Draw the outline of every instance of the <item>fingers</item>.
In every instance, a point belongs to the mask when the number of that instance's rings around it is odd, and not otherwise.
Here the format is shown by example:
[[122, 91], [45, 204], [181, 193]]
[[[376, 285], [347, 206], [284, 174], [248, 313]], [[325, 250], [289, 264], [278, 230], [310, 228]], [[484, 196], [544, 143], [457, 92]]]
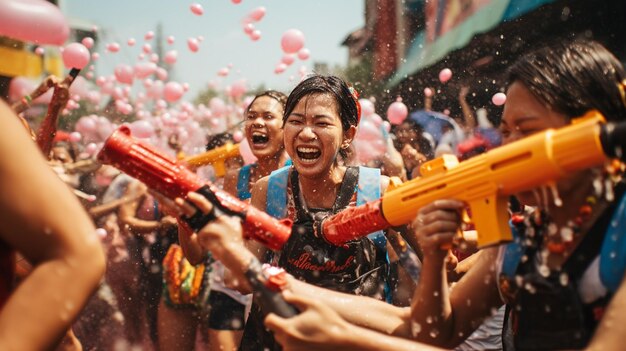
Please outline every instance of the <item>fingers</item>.
[[281, 330], [285, 329], [287, 320], [281, 317], [280, 317], [273, 313], [269, 313], [271, 314], [268, 314], [264, 321], [265, 326], [272, 331], [276, 333], [277, 332]]
[[195, 205], [202, 212], [206, 214], [210, 213], [213, 209], [213, 205], [203, 196], [199, 194], [194, 192], [190, 192], [189, 194], [188, 192], [188, 201]]
[[175, 201], [174, 201], [178, 209], [181, 213], [183, 215], [187, 217], [190, 217], [194, 215], [197, 211], [197, 209], [192, 205], [188, 202], [184, 200], [181, 198], [176, 198]]

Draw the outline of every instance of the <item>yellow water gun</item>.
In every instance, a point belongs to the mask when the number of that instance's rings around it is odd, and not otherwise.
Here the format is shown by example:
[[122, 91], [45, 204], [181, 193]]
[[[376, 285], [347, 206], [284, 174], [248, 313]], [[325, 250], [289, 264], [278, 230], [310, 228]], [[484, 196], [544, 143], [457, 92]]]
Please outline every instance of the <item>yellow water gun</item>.
[[409, 223], [414, 219], [420, 208], [438, 199], [452, 198], [464, 201], [469, 205], [478, 237], [478, 246], [483, 247], [513, 240], [509, 225], [508, 196], [543, 186], [552, 186], [569, 173], [602, 165], [611, 158], [623, 158], [622, 149], [626, 144], [626, 124], [605, 124], [603, 116], [594, 110], [573, 121], [570, 125], [557, 129], [550, 129], [495, 149], [461, 163], [453, 156], [445, 156], [426, 163], [421, 167], [421, 177], [388, 189], [382, 198], [357, 207], [350, 208], [326, 219], [321, 223], [323, 236], [330, 242], [338, 245], [376, 231]]
[[225, 162], [226, 160], [240, 156], [239, 148], [239, 144], [228, 143], [220, 147], [207, 151], [203, 153], [185, 158], [183, 161], [189, 168], [197, 168], [206, 165], [212, 165], [215, 171], [216, 177], [222, 177], [226, 174]]

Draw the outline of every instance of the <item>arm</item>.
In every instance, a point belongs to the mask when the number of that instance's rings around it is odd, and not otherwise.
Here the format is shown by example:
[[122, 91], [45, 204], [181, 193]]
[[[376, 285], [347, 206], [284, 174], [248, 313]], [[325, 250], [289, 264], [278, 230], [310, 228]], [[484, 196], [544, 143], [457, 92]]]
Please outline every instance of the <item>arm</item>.
[[465, 204], [455, 200], [438, 200], [420, 209], [413, 225], [424, 254], [421, 278], [413, 299], [411, 317], [414, 324], [421, 326], [421, 330], [413, 335], [416, 340], [445, 347], [454, 347], [468, 336], [481, 324], [483, 319], [490, 315], [492, 309], [502, 305], [497, 286], [494, 267], [497, 256], [497, 247], [486, 249], [479, 257], [473, 268], [457, 283], [452, 291], [448, 288], [447, 271], [445, 262], [460, 225], [459, 211], [464, 208]]
[[142, 234], [149, 233], [157, 229], [161, 225], [160, 221], [143, 220], [136, 217], [137, 210], [139, 206], [142, 197], [146, 192], [146, 187], [142, 184], [138, 182], [134, 182], [129, 184], [129, 185], [124, 196], [130, 196], [137, 197], [137, 201], [129, 202], [122, 204], [119, 208], [119, 217], [122, 223], [127, 227], [130, 232]]
[[342, 319], [331, 306], [326, 305], [317, 299], [289, 294], [285, 294], [286, 301], [296, 306], [302, 312], [298, 315], [289, 319], [281, 318], [273, 314], [268, 315], [265, 320], [265, 324], [274, 334], [278, 342], [284, 347], [285, 351], [296, 350], [327, 350], [331, 349], [346, 350], [422, 350], [426, 351], [439, 349], [430, 346], [391, 336], [356, 326]]
[[58, 116], [65, 107], [69, 99], [69, 84], [71, 81], [65, 80], [55, 86], [51, 102], [48, 107], [46, 115], [37, 133], [37, 144], [46, 158], [48, 158], [51, 150], [54, 138], [56, 134]]
[[389, 177], [397, 177], [404, 181], [408, 180], [402, 156], [395, 148], [392, 139], [388, 137], [386, 141], [387, 145], [386, 151], [383, 156], [382, 161], [381, 172], [385, 175]]
[[235, 169], [237, 170], [229, 170], [226, 174], [224, 178], [223, 189], [230, 194], [235, 197], [237, 197], [237, 184], [239, 173], [239, 169]]
[[465, 86], [461, 86], [459, 93], [459, 102], [462, 110], [464, 121], [464, 128], [466, 132], [472, 131], [476, 128], [477, 124], [476, 119], [472, 110], [466, 100], [466, 97], [469, 91], [469, 87]]
[[623, 338], [624, 326], [626, 326], [626, 295], [626, 279], [622, 279], [622, 282], [613, 297], [604, 313], [592, 339], [586, 350], [617, 350], [622, 348], [624, 344]]
[[[264, 177], [257, 181], [253, 187], [251, 193], [251, 204], [255, 207], [260, 210], [265, 211], [266, 207], [266, 203], [268, 183], [269, 177]], [[248, 249], [260, 260], [258, 261], [264, 262], [265, 256], [268, 249], [264, 246], [257, 242], [252, 240], [248, 240], [245, 244]]]
[[[83, 208], [70, 191], [49, 168], [38, 150], [7, 106], [0, 103], [1, 124], [0, 133], [0, 219], [1, 225], [0, 238], [17, 251], [33, 264], [33, 269], [13, 293], [0, 313], [0, 350], [50, 349], [59, 341], [97, 286], [104, 272], [104, 256], [93, 225]], [[15, 157], [14, 150], [20, 150], [20, 158]]]
[[127, 195], [115, 200], [90, 208], [88, 211], [92, 218], [97, 219], [103, 216], [111, 213], [117, 210], [119, 206], [131, 202], [138, 200], [141, 196], [141, 194], [133, 196], [134, 195]]

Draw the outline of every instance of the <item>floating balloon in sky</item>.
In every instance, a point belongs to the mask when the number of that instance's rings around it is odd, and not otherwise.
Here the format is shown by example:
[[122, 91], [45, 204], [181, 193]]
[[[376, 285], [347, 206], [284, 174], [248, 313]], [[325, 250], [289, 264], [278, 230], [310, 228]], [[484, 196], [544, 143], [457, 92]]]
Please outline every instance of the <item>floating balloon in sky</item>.
[[144, 79], [155, 73], [158, 67], [154, 62], [146, 62], [144, 63], [139, 63], [134, 66], [134, 76], [140, 79]]
[[165, 62], [171, 65], [175, 63], [176, 63], [178, 54], [176, 50], [170, 50], [172, 51], [168, 51], [165, 56], [164, 59]]
[[254, 30], [250, 35], [251, 40], [256, 41], [260, 39], [261, 37], [261, 32], [258, 30]]
[[243, 29], [245, 34], [250, 35], [251, 35], [255, 28], [253, 24], [251, 23], [247, 23], [245, 24]]
[[288, 29], [283, 35], [281, 39], [281, 47], [285, 53], [297, 53], [304, 45], [304, 39], [305, 41], [304, 35], [300, 30], [296, 29]]
[[286, 54], [282, 56], [281, 62], [288, 66], [292, 64], [295, 60], [295, 58], [293, 54]]
[[97, 61], [99, 59], [100, 55], [100, 54], [96, 52], [97, 53], [92, 53], [92, 55], [91, 56], [93, 61]]
[[146, 54], [148, 54], [152, 52], [151, 44], [147, 43], [142, 46], [142, 51]]
[[284, 72], [287, 68], [287, 67], [288, 66], [283, 63], [279, 63], [276, 67], [274, 71], [276, 74], [280, 74]]
[[90, 37], [86, 37], [81, 40], [82, 44], [89, 49], [93, 47], [94, 43], [94, 40]]
[[499, 93], [494, 94], [492, 98], [492, 103], [497, 106], [500, 106], [505, 104], [506, 100], [506, 95], [503, 93], [499, 92]]
[[310, 53], [309, 49], [305, 48], [303, 48], [298, 51], [297, 55], [300, 60], [306, 60], [310, 57]]
[[184, 90], [183, 88], [179, 83], [175, 82], [168, 82], [165, 86], [163, 92], [165, 100], [169, 102], [175, 102], [179, 100], [182, 96], [184, 94]]
[[265, 16], [266, 12], [266, 11], [265, 7], [261, 6], [252, 11], [247, 17], [254, 21], [259, 21]]
[[238, 4], [241, 3], [242, 0], [232, 0], [230, 1], [234, 4]]
[[241, 80], [234, 82], [231, 86], [230, 92], [230, 96], [234, 98], [238, 98], [242, 96], [246, 93], [247, 89], [246, 82], [245, 80]]
[[5, 0], [0, 2], [0, 35], [24, 41], [40, 44], [63, 45], [68, 38], [70, 30], [64, 15], [58, 7], [48, 1], [34, 0], [9, 1]]
[[120, 48], [119, 44], [114, 42], [107, 45], [107, 51], [114, 53], [118, 52]]
[[167, 37], [167, 43], [169, 44], [173, 44], [175, 41], [175, 37], [170, 35], [170, 36]]
[[120, 64], [115, 68], [114, 73], [115, 77], [119, 83], [132, 85], [134, 77], [134, 73], [133, 68], [128, 65], [124, 64]]
[[194, 53], [198, 51], [199, 47], [199, 43], [197, 39], [195, 38], [189, 38], [187, 41], [188, 47], [190, 51], [194, 52]]
[[134, 46], [136, 42], [137, 41], [133, 38], [129, 38], [127, 41], [128, 46]]
[[153, 31], [149, 31], [145, 34], [144, 39], [146, 40], [150, 40], [154, 37], [154, 33]]
[[387, 111], [387, 117], [390, 122], [395, 125], [401, 124], [406, 118], [408, 114], [408, 110], [407, 106], [403, 103], [401, 98], [399, 98], [390, 105]]
[[217, 74], [224, 77], [228, 75], [229, 73], [229, 69], [227, 68], [223, 68], [219, 70]]
[[203, 15], [203, 8], [201, 4], [195, 3], [191, 5], [190, 8], [193, 14], [200, 16]]
[[452, 72], [450, 69], [446, 68], [445, 68], [441, 70], [439, 74], [439, 79], [441, 83], [445, 83], [449, 80], [450, 80], [452, 76]]
[[64, 48], [62, 55], [63, 61], [65, 66], [69, 69], [74, 68], [81, 69], [85, 67], [89, 62], [90, 58], [90, 54], [88, 49], [83, 45], [79, 43], [71, 43]]

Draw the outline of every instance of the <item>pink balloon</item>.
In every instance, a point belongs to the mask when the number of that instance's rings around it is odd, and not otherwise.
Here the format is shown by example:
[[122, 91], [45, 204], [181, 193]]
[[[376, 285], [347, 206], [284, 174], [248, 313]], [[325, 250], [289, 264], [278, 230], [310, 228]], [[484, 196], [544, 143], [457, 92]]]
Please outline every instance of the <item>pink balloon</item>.
[[10, 1], [4, 0], [0, 2], [0, 35], [38, 44], [63, 45], [69, 37], [70, 30], [64, 15], [58, 7], [47, 1], [35, 0], [30, 0]]
[[70, 142], [77, 143], [81, 141], [82, 137], [82, 135], [78, 132], [71, 132], [69, 136], [69, 138]]
[[246, 138], [243, 138], [240, 143], [239, 146], [239, 151], [244, 161], [244, 164], [250, 164], [255, 163], [257, 159], [254, 155]]
[[87, 116], [84, 116], [79, 118], [75, 125], [75, 130], [82, 135], [89, 134], [95, 131], [96, 129], [96, 123], [93, 118], [91, 118]]
[[134, 77], [134, 73], [133, 68], [128, 65], [124, 64], [120, 64], [115, 68], [114, 73], [115, 77], [119, 83], [132, 85]]
[[242, 0], [232, 0], [230, 1], [234, 4], [238, 4], [241, 3]]
[[375, 109], [374, 105], [372, 101], [368, 99], [359, 99], [359, 102], [361, 106], [362, 116], [365, 117], [369, 116], [375, 113]]
[[104, 239], [107, 235], [107, 233], [106, 229], [102, 228], [97, 228], [95, 232], [96, 234], [100, 239]]
[[152, 53], [150, 56], [150, 62], [154, 63], [158, 63], [159, 61], [159, 55], [155, 53]]
[[260, 39], [261, 37], [261, 31], [257, 30], [255, 30], [250, 34], [250, 38], [252, 41], [256, 41]]
[[293, 54], [286, 54], [282, 56], [281, 62], [288, 66], [292, 64], [295, 60], [295, 58]]
[[390, 105], [387, 111], [387, 117], [390, 122], [395, 125], [401, 124], [406, 118], [408, 114], [408, 110], [407, 106], [399, 99]]
[[244, 29], [244, 33], [248, 35], [251, 35], [255, 28], [253, 24], [251, 23], [245, 23], [243, 29]]
[[170, 36], [167, 37], [167, 40], [168, 44], [173, 44], [175, 41], [175, 37], [170, 35]]
[[157, 77], [161, 80], [167, 80], [168, 76], [168, 71], [161, 67], [158, 67], [156, 71]]
[[299, 50], [297, 54], [298, 58], [302, 60], [306, 60], [310, 57], [310, 53], [309, 49], [305, 48], [303, 48]]
[[154, 33], [153, 31], [149, 31], [144, 35], [144, 39], [146, 40], [150, 40], [154, 37]]
[[284, 72], [286, 70], [287, 66], [283, 63], [279, 63], [276, 67], [274, 71], [276, 74], [280, 74]]
[[382, 136], [379, 129], [371, 122], [367, 120], [362, 120], [359, 124], [358, 128], [357, 139], [365, 141], [373, 141], [381, 138]]
[[44, 55], [45, 51], [46, 50], [42, 47], [38, 47], [35, 49], [35, 53], [40, 56]]
[[118, 52], [120, 48], [119, 44], [114, 42], [107, 45], [107, 50], [112, 53], [114, 53]]
[[187, 42], [189, 50], [195, 53], [196, 52], [198, 51], [199, 47], [199, 43], [197, 39], [195, 38], [189, 38]]
[[91, 56], [93, 61], [97, 61], [99, 59], [100, 55], [100, 54], [96, 52], [97, 53], [92, 53], [92, 55]]
[[452, 72], [450, 69], [446, 68], [445, 68], [441, 70], [439, 74], [439, 79], [441, 83], [445, 83], [449, 80], [450, 80], [452, 76]]
[[213, 115], [216, 117], [220, 117], [224, 114], [226, 113], [226, 106], [223, 100], [218, 97], [213, 97], [209, 102], [209, 106], [211, 110]]
[[424, 95], [427, 97], [431, 97], [433, 96], [433, 92], [431, 88], [425, 88], [424, 91]]
[[134, 46], [136, 44], [136, 40], [133, 38], [129, 38], [127, 41], [127, 45], [130, 46]]
[[158, 67], [155, 63], [151, 62], [147, 62], [143, 63], [139, 63], [134, 66], [134, 76], [140, 79], [144, 79], [155, 73]]
[[169, 102], [173, 102], [177, 101], [181, 98], [184, 93], [184, 89], [183, 88], [179, 83], [175, 82], [168, 82], [165, 86], [163, 91], [165, 100]]
[[243, 139], [243, 133], [239, 130], [238, 130], [233, 133], [233, 141], [237, 143], [242, 141]]
[[131, 129], [131, 135], [132, 135], [138, 138], [149, 138], [153, 136], [155, 131], [151, 123], [145, 120], [137, 120], [129, 124], [129, 128]]
[[86, 48], [90, 49], [92, 48], [94, 44], [94, 40], [90, 37], [86, 37], [82, 39], [82, 43]]
[[151, 44], [147, 43], [142, 46], [142, 51], [146, 54], [148, 54], [152, 52]]
[[503, 93], [499, 92], [499, 93], [494, 94], [492, 98], [492, 103], [497, 106], [500, 106], [505, 104], [507, 96]]
[[237, 98], [242, 96], [246, 93], [247, 89], [245, 80], [241, 80], [234, 82], [231, 86], [230, 94], [233, 98]]
[[90, 54], [88, 49], [83, 45], [79, 43], [71, 43], [65, 47], [62, 56], [65, 67], [69, 69], [74, 68], [81, 69], [85, 67], [89, 62], [90, 58]]
[[203, 8], [201, 4], [195, 3], [190, 6], [190, 8], [192, 13], [199, 16], [203, 15]]
[[281, 44], [282, 50], [286, 53], [296, 53], [303, 48], [305, 39], [304, 35], [300, 30], [296, 29], [288, 29], [283, 35], [281, 39]]
[[93, 143], [89, 143], [85, 148], [85, 152], [90, 155], [94, 155], [98, 148], [97, 144]]
[[9, 87], [9, 101], [18, 101], [23, 97], [31, 93], [37, 86], [35, 82], [28, 79], [24, 77], [16, 77], [11, 80]]
[[229, 73], [229, 69], [227, 68], [223, 68], [219, 70], [217, 74], [224, 77], [228, 75]]
[[266, 11], [265, 7], [261, 6], [253, 10], [248, 16], [251, 20], [258, 21], [259, 21], [265, 16], [266, 12]]
[[165, 56], [164, 59], [165, 62], [171, 65], [175, 64], [177, 60], [177, 56], [178, 54], [176, 50], [170, 50], [172, 51], [168, 51]]

